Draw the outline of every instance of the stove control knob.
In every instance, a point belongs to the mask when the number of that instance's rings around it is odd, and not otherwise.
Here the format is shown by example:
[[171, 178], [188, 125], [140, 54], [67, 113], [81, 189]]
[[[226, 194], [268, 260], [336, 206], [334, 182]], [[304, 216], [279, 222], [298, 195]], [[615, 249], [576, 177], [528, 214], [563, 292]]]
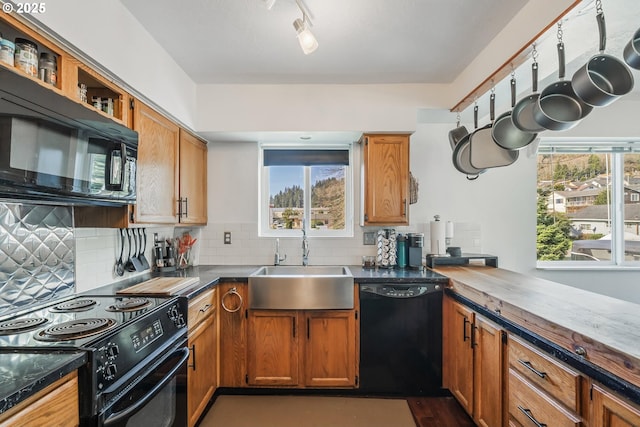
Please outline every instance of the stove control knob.
[[111, 363], [106, 365], [105, 364], [104, 375], [105, 380], [110, 380], [114, 379], [117, 373], [117, 367], [115, 364]]
[[178, 307], [174, 305], [169, 309], [168, 314], [169, 319], [172, 320], [177, 327], [182, 327], [186, 325], [184, 318], [182, 314], [178, 309]]
[[117, 344], [112, 344], [106, 349], [107, 356], [110, 360], [114, 360], [119, 354], [119, 348]]

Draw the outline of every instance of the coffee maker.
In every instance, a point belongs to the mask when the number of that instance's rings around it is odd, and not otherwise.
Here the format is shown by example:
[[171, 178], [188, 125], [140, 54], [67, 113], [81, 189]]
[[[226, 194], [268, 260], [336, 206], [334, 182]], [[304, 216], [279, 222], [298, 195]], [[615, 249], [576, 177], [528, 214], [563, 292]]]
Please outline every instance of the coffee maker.
[[422, 250], [424, 243], [424, 233], [408, 233], [408, 264], [409, 268], [414, 269], [422, 269]]

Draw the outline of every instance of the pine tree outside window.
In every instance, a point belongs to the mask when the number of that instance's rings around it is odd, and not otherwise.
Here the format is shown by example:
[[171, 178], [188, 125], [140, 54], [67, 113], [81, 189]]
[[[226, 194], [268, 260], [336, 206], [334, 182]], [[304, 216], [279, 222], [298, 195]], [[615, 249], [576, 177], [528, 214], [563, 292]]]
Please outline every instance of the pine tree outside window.
[[640, 149], [633, 140], [576, 140], [572, 139], [554, 140], [541, 140], [538, 151], [537, 168], [537, 267], [542, 268], [605, 268], [640, 267], [640, 197]]
[[353, 237], [352, 180], [352, 161], [351, 144], [338, 146], [293, 147], [289, 146], [281, 147], [269, 145], [261, 145], [260, 208], [260, 236], [279, 237], [300, 237], [303, 226], [309, 236], [336, 237]]

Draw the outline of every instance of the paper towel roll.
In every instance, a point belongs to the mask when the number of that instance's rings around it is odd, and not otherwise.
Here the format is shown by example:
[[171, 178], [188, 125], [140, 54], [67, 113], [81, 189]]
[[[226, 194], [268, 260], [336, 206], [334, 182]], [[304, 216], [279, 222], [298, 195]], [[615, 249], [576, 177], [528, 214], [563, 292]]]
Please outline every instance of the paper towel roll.
[[454, 237], [454, 225], [451, 221], [447, 221], [446, 223], [446, 227], [445, 238], [449, 239]]
[[431, 255], [443, 255], [446, 253], [445, 232], [445, 224], [441, 221], [430, 221], [430, 229]]

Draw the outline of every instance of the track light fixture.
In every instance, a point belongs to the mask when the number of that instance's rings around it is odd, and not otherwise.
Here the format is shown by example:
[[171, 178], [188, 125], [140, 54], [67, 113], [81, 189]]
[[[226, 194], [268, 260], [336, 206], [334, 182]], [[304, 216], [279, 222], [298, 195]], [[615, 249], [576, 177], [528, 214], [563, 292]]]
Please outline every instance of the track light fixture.
[[314, 35], [311, 31], [309, 27], [311, 23], [305, 10], [300, 3], [300, 0], [296, 0], [296, 3], [303, 16], [302, 19], [298, 18], [294, 20], [293, 25], [297, 33], [298, 40], [303, 53], [307, 55], [315, 51], [318, 47], [318, 42]]

